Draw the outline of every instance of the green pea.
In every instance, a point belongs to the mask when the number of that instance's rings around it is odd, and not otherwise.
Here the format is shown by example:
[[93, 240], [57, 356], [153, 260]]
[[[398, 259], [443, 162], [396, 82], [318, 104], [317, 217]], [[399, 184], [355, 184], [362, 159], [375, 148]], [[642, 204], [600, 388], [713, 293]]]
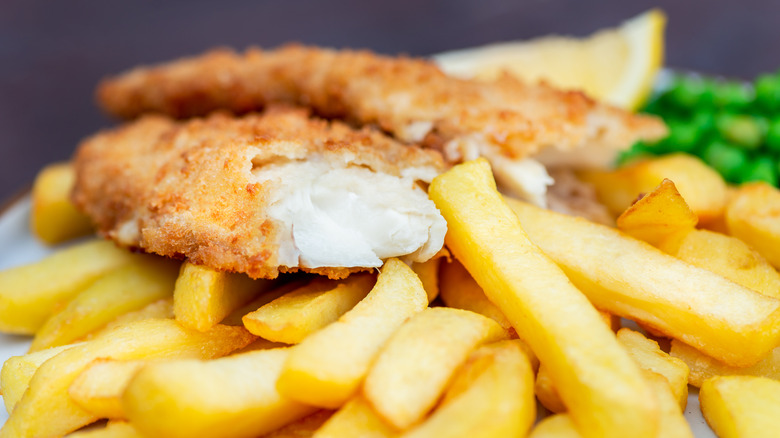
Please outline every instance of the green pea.
[[713, 89], [713, 97], [715, 106], [723, 108], [728, 108], [732, 110], [738, 110], [746, 107], [752, 102], [754, 95], [752, 88], [745, 84], [738, 82], [729, 82], [716, 83]]
[[759, 157], [747, 165], [741, 177], [741, 182], [759, 181], [763, 181], [775, 186], [778, 186], [778, 166], [774, 159], [770, 157]]
[[669, 131], [669, 135], [665, 140], [668, 149], [672, 151], [677, 151], [690, 152], [695, 148], [698, 142], [700, 134], [698, 127], [695, 124], [676, 121], [668, 123]]
[[766, 111], [775, 112], [780, 106], [780, 82], [775, 75], [764, 74], [755, 80], [755, 99], [759, 107]]
[[664, 100], [677, 108], [692, 109], [698, 106], [706, 106], [712, 101], [713, 95], [711, 84], [703, 79], [686, 76], [679, 76], [673, 83], [671, 87], [664, 95]]
[[716, 170], [727, 180], [733, 182], [740, 182], [740, 176], [748, 162], [746, 153], [740, 148], [721, 141], [713, 141], [704, 148], [701, 156], [704, 161]]
[[768, 127], [766, 139], [766, 143], [769, 149], [776, 152], [780, 152], [780, 118], [776, 118], [770, 122]]
[[691, 123], [695, 125], [699, 131], [699, 135], [702, 136], [714, 130], [715, 128], [715, 116], [712, 112], [708, 111], [699, 111], [692, 117]]
[[764, 136], [764, 132], [762, 124], [759, 120], [748, 115], [737, 115], [725, 114], [717, 117], [716, 124], [718, 131], [723, 138], [737, 145], [750, 150], [755, 150], [762, 144]]

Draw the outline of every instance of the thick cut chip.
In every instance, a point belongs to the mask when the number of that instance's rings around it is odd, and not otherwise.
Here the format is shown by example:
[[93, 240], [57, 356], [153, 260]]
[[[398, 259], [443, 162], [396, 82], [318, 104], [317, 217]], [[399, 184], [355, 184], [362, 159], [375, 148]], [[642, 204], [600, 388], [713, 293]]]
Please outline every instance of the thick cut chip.
[[343, 315], [339, 320], [311, 335], [293, 349], [284, 367], [278, 383], [280, 392], [286, 396], [313, 405], [337, 409], [354, 395], [368, 372], [371, 365], [382, 347], [392, 335], [406, 320], [427, 307], [427, 295], [419, 279], [406, 264], [396, 259], [390, 259], [385, 263], [371, 292], [351, 310]]
[[669, 382], [665, 376], [643, 368], [646, 380], [649, 382], [659, 406], [660, 414], [658, 437], [669, 438], [694, 438], [692, 431], [683, 413], [685, 407], [681, 405], [678, 396], [674, 394]]
[[108, 324], [120, 316], [129, 312], [139, 310], [149, 304], [172, 295], [179, 263], [153, 256], [145, 256], [98, 279], [68, 302], [64, 307], [53, 314], [38, 331], [33, 340], [29, 351], [33, 351], [66, 344], [82, 338]]
[[[295, 280], [288, 283], [283, 284], [268, 291], [262, 293], [257, 296], [251, 301], [235, 310], [229, 315], [223, 319], [222, 324], [234, 326], [243, 326], [243, 317], [287, 293], [300, 288], [307, 284], [307, 280]], [[320, 278], [318, 275], [314, 277]]]
[[521, 341], [515, 340], [493, 344], [480, 348], [471, 354], [466, 364], [458, 373], [453, 384], [456, 394], [450, 396], [450, 390], [445, 396], [444, 402], [422, 424], [401, 435], [406, 438], [420, 438], [473, 437], [496, 438], [525, 436], [533, 423], [535, 416], [535, 402], [533, 392], [533, 371]]
[[65, 350], [81, 344], [72, 344], [42, 350], [20, 356], [14, 356], [5, 361], [0, 372], [0, 388], [5, 406], [8, 413], [10, 414], [27, 389], [30, 381], [37, 370], [44, 362]]
[[0, 330], [7, 333], [34, 334], [55, 310], [93, 282], [100, 276], [129, 262], [138, 256], [117, 248], [110, 242], [96, 240], [77, 245], [58, 252], [38, 262], [0, 272]]
[[434, 179], [429, 189], [430, 195], [448, 222], [447, 246], [458, 260], [462, 262], [490, 298], [510, 320], [521, 338], [527, 341], [541, 362], [550, 368], [551, 375], [580, 432], [587, 436], [600, 437], [621, 436], [628, 429], [637, 437], [655, 437], [657, 410], [650, 388], [644, 380], [639, 369], [617, 342], [613, 334], [601, 321], [598, 313], [581, 292], [574, 287], [563, 272], [529, 240], [517, 216], [509, 207], [497, 191], [486, 160], [477, 160], [456, 167]]
[[765, 438], [776, 437], [780, 428], [780, 381], [760, 377], [730, 376], [728, 377], [716, 377], [705, 381], [701, 388], [699, 398], [703, 414], [708, 423], [720, 438]]
[[440, 291], [442, 299], [447, 306], [471, 311], [493, 319], [506, 330], [514, 330], [506, 317], [487, 297], [481, 288], [459, 261], [453, 259], [450, 263], [444, 263], [441, 268]]
[[[662, 376], [653, 372], [645, 370], [644, 374], [652, 389], [659, 406], [660, 414], [658, 426], [658, 437], [669, 438], [693, 438], [692, 432], [669, 385], [668, 381]], [[578, 438], [582, 436], [577, 430], [569, 414], [558, 414], [542, 419], [533, 430], [528, 438]]]
[[243, 317], [244, 326], [252, 333], [270, 341], [292, 344], [300, 343], [311, 334], [335, 321], [352, 308], [369, 293], [375, 282], [375, 277], [371, 274], [354, 274], [340, 282], [328, 280], [317, 280], [276, 299]]
[[660, 241], [657, 247], [663, 251], [695, 266], [712, 271], [736, 283], [754, 290], [764, 295], [780, 299], [780, 274], [766, 259], [740, 239], [708, 230], [692, 230], [672, 235]]
[[126, 313], [118, 317], [109, 323], [103, 328], [89, 334], [83, 339], [88, 340], [114, 329], [122, 325], [137, 321], [148, 319], [174, 319], [173, 306], [173, 297], [154, 302], [136, 311]]
[[776, 268], [780, 269], [780, 190], [765, 183], [754, 183], [741, 186], [734, 194], [727, 207], [726, 218], [729, 232], [754, 248]]
[[222, 271], [245, 273], [253, 278], [275, 278], [280, 273], [304, 270], [342, 279], [352, 272], [378, 267], [389, 257], [403, 257], [414, 262], [426, 262], [441, 249], [447, 225], [422, 187], [446, 166], [438, 152], [398, 142], [373, 129], [355, 130], [345, 124], [310, 118], [304, 109], [277, 108], [235, 119], [224, 114], [180, 122], [159, 116], [150, 116], [113, 130], [101, 132], [81, 143], [74, 160], [77, 177], [72, 199], [96, 222], [98, 231], [122, 245], [170, 257], [186, 257], [190, 262]]
[[601, 201], [617, 216], [626, 210], [639, 195], [650, 192], [666, 178], [672, 180], [686, 202], [702, 223], [706, 223], [721, 217], [727, 201], [727, 186], [720, 174], [699, 159], [689, 155], [678, 153], [635, 163], [613, 171], [592, 170], [580, 173], [580, 177], [594, 186]]
[[375, 361], [365, 380], [363, 391], [367, 399], [382, 417], [399, 429], [406, 429], [419, 422], [438, 400], [458, 366], [465, 361], [470, 351], [482, 343], [493, 342], [508, 337], [507, 332], [491, 319], [465, 310], [437, 307], [427, 309], [411, 318], [394, 334]]
[[237, 308], [251, 300], [255, 295], [269, 288], [272, 283], [268, 281], [261, 281], [253, 280], [245, 275], [222, 272], [206, 267], [185, 262], [181, 268], [174, 292], [174, 312], [176, 320], [186, 327], [202, 331], [206, 331], [218, 323]]
[[147, 436], [175, 438], [181, 437], [206, 436], [213, 438], [225, 438], [256, 437], [311, 414], [318, 409], [292, 400], [280, 394], [276, 388], [276, 383], [290, 349], [270, 349], [255, 351], [209, 361], [186, 360], [147, 365], [130, 382], [123, 396], [123, 406], [130, 422]]
[[534, 391], [539, 402], [543, 406], [548, 410], [554, 413], [562, 413], [567, 411], [566, 407], [560, 397], [547, 367], [540, 365], [539, 369], [537, 373], [534, 385]]
[[556, 414], [542, 419], [534, 428], [528, 438], [580, 438], [582, 437], [577, 430], [569, 414]]
[[309, 438], [313, 436], [315, 432], [321, 428], [325, 422], [329, 420], [334, 413], [332, 410], [320, 410], [301, 419], [288, 424], [274, 431], [262, 436], [261, 438]]
[[92, 427], [88, 429], [80, 431], [67, 435], [68, 438], [145, 438], [133, 426], [126, 422], [122, 421], [111, 421], [101, 428], [96, 428]]
[[686, 408], [688, 393], [688, 381], [689, 369], [685, 362], [661, 350], [657, 342], [647, 338], [640, 333], [627, 328], [622, 328], [617, 333], [617, 339], [625, 348], [642, 369], [658, 374], [666, 379], [674, 397], [677, 401], [681, 411]]
[[382, 419], [363, 396], [359, 394], [346, 403], [319, 429], [315, 432], [312, 438], [393, 438], [397, 436], [397, 431]]
[[[0, 431], [0, 438], [58, 436], [75, 430], [96, 420], [95, 416], [79, 407], [68, 395], [68, 390], [75, 378], [96, 358], [109, 358], [119, 360], [147, 359], [173, 357], [209, 358], [222, 356], [251, 342], [255, 337], [240, 327], [215, 326], [211, 331], [203, 333], [182, 328], [174, 320], [158, 319], [149, 319], [128, 324], [117, 328], [81, 345], [66, 350], [43, 363], [33, 376], [27, 390]], [[46, 421], [39, 421], [42, 414], [46, 416]]]
[[437, 256], [425, 262], [412, 264], [413, 271], [417, 274], [421, 281], [428, 296], [429, 302], [431, 302], [437, 298], [439, 294], [439, 273], [440, 267], [444, 259], [445, 255]]
[[581, 219], [543, 210], [523, 202], [508, 200], [532, 241], [561, 267], [571, 280], [596, 306], [613, 314], [636, 321], [674, 338], [682, 340], [719, 359], [735, 366], [748, 366], [758, 361], [780, 342], [780, 300], [764, 296], [709, 271], [693, 266], [666, 254], [644, 242], [633, 239], [617, 230]]
[[89, 364], [74, 381], [69, 388], [68, 393], [76, 403], [99, 418], [124, 419], [125, 415], [121, 400], [122, 395], [132, 377], [149, 362], [145, 360], [125, 361], [98, 359]]
[[634, 203], [617, 218], [617, 226], [620, 230], [632, 236], [656, 246], [659, 241], [668, 236], [675, 233], [694, 229], [699, 220], [677, 190], [673, 182], [665, 178], [658, 187]]
[[92, 233], [92, 225], [88, 217], [76, 209], [70, 199], [70, 195], [75, 179], [75, 173], [70, 163], [60, 163], [47, 166], [39, 172], [33, 185], [31, 196], [30, 228], [32, 233], [47, 244], [55, 244]]
[[[534, 388], [535, 393], [540, 403], [547, 409], [554, 413], [561, 413], [567, 410], [556, 390], [551, 376], [546, 366], [540, 365], [536, 376]], [[605, 324], [614, 332], [620, 329], [620, 319], [604, 311], [599, 311], [599, 314]]]
[[689, 379], [689, 384], [696, 387], [701, 387], [705, 380], [717, 376], [756, 376], [780, 380], [780, 346], [775, 348], [758, 362], [748, 367], [734, 367], [717, 360], [680, 341], [673, 339], [671, 343], [670, 355], [683, 361], [687, 364], [690, 370]]

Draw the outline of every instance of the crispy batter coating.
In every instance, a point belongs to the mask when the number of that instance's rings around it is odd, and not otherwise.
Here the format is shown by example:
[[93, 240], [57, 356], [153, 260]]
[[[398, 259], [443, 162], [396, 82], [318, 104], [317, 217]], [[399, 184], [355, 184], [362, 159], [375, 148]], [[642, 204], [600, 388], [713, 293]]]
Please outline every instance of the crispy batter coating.
[[654, 139], [666, 135], [665, 126], [658, 119], [633, 114], [593, 101], [580, 92], [558, 90], [544, 84], [530, 85], [508, 76], [489, 83], [479, 82], [448, 77], [431, 62], [419, 59], [381, 56], [367, 51], [334, 50], [291, 45], [274, 50], [249, 49], [243, 54], [222, 50], [149, 68], [137, 68], [114, 78], [103, 81], [98, 90], [98, 100], [108, 112], [123, 118], [133, 118], [148, 112], [158, 112], [181, 118], [202, 115], [218, 108], [240, 113], [257, 110], [272, 102], [287, 102], [310, 106], [320, 115], [332, 118], [343, 118], [362, 125], [375, 124], [402, 141], [419, 142], [448, 151], [449, 159], [468, 158], [469, 144], [489, 144], [511, 158], [523, 158], [551, 145], [564, 150], [594, 144], [611, 149], [623, 149], [639, 139]]
[[[164, 116], [150, 115], [116, 129], [99, 133], [81, 143], [74, 160], [77, 178], [72, 198], [77, 205], [93, 219], [101, 233], [123, 245], [167, 256], [185, 257], [194, 262], [227, 271], [243, 272], [255, 278], [275, 278], [279, 273], [298, 270], [279, 265], [277, 260], [279, 241], [288, 237], [280, 234], [280, 226], [267, 215], [267, 204], [274, 186], [271, 181], [258, 182], [257, 173], [270, 164], [288, 161], [323, 160], [328, 163], [355, 166], [395, 176], [410, 168], [432, 169], [433, 174], [443, 170], [444, 164], [439, 153], [400, 144], [377, 132], [368, 130], [356, 131], [341, 123], [310, 119], [306, 110], [272, 109], [261, 115], [253, 114], [237, 119], [224, 114], [215, 114], [203, 119], [178, 122]], [[360, 268], [316, 268], [305, 270], [339, 278]]]

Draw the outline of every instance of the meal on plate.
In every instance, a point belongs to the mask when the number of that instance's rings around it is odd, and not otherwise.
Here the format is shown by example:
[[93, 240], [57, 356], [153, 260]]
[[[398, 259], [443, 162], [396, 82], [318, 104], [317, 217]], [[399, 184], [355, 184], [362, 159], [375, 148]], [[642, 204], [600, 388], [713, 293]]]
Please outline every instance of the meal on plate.
[[[618, 154], [633, 154], [632, 144], [668, 144], [675, 135], [658, 117], [631, 112], [645, 100], [660, 62], [664, 15], [652, 10], [620, 26], [579, 41], [557, 37], [444, 54], [432, 60], [294, 45], [274, 49], [220, 50], [151, 67], [140, 67], [103, 80], [97, 91], [100, 106], [126, 122], [84, 139], [70, 161], [42, 169], [32, 191], [31, 231], [46, 244], [67, 244], [38, 262], [0, 272], [0, 331], [33, 336], [29, 353], [7, 359], [0, 372], [0, 388], [9, 416], [0, 437], [538, 437], [693, 437], [684, 414], [690, 385], [700, 388], [701, 411], [715, 432], [724, 436], [772, 436], [780, 415], [780, 190], [761, 181], [734, 187], [698, 157], [682, 154], [628, 160], [615, 169]], [[554, 54], [593, 70], [579, 78], [561, 63], [540, 61]], [[586, 55], [623, 48], [608, 67], [588, 60]], [[95, 232], [100, 237], [69, 242]]]

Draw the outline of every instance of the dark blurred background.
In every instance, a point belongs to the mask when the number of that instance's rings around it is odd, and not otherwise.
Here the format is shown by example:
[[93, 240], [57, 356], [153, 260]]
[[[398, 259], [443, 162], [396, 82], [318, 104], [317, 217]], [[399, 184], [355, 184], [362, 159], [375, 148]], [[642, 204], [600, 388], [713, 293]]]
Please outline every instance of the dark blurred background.
[[609, 27], [652, 7], [661, 7], [668, 14], [666, 65], [748, 79], [780, 67], [780, 56], [776, 46], [780, 38], [780, 2], [773, 0], [648, 1], [642, 0], [511, 0], [405, 0], [373, 1], [356, 0], [174, 1], [45, 1], [1, 0], [0, 5], [0, 202], [8, 199], [31, 182], [39, 168], [49, 162], [67, 159], [81, 138], [113, 123], [93, 105], [93, 88], [100, 78], [141, 63], [150, 63], [199, 52], [219, 45], [243, 48], [249, 45], [275, 46], [290, 41], [339, 47], [370, 48], [383, 53], [421, 55], [504, 40], [522, 39], [553, 33], [583, 36], [603, 27]]

